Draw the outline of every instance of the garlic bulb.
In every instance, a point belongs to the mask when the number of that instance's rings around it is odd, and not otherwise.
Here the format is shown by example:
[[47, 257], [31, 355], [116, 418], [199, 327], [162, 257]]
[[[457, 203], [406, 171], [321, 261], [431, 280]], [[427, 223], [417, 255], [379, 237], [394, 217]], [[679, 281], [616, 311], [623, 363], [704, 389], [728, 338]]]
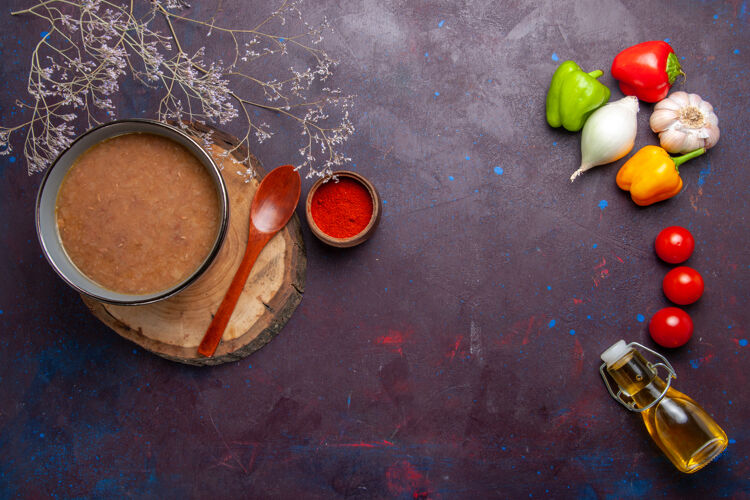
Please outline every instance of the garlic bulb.
[[655, 105], [654, 111], [650, 118], [650, 127], [654, 132], [659, 134], [660, 144], [664, 149], [671, 153], [686, 153], [701, 148], [709, 149], [716, 144], [720, 136], [717, 117], [710, 103], [703, 100], [698, 94], [691, 94], [681, 91], [676, 91]]

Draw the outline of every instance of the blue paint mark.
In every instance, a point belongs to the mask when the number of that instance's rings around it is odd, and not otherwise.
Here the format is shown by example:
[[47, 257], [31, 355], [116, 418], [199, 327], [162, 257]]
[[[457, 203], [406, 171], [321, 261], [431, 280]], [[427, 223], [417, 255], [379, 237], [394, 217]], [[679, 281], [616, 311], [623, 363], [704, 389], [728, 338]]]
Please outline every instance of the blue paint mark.
[[49, 36], [49, 32], [45, 31], [41, 31], [40, 33], [40, 37], [43, 39], [45, 39]]
[[14, 163], [16, 161], [16, 157], [14, 156], [10, 156], [8, 159], [8, 160], [10, 163]]
[[596, 249], [598, 245], [599, 244], [594, 243], [596, 244], [593, 244], [592, 248]]
[[557, 61], [559, 60], [559, 56], [555, 53], [553, 52], [552, 56], [551, 54], [551, 58], [553, 61]]
[[665, 37], [664, 42], [668, 43], [670, 42], [670, 38], [666, 38]]
[[5, 312], [2, 310], [0, 310], [0, 314], [3, 314]]
[[551, 291], [552, 287], [551, 289], [551, 286], [547, 285], [549, 286], [546, 287], [548, 291]]
[[[744, 347], [748, 345], [748, 340], [746, 339], [740, 339], [738, 343], [740, 346]], [[1, 314], [3, 312], [1, 311], [0, 311]]]
[[504, 171], [502, 167], [498, 166], [494, 166], [493, 170], [496, 175], [503, 175]]
[[576, 332], [574, 331], [576, 330], [572, 329], [569, 331], [570, 335], [574, 336]]
[[705, 182], [705, 178], [710, 174], [711, 168], [711, 164], [709, 159], [706, 163], [706, 168], [699, 173], [698, 186], [702, 186]]
[[116, 480], [111, 478], [103, 478], [96, 482], [94, 489], [95, 492], [102, 493], [116, 491], [118, 486]]
[[382, 200], [382, 202], [383, 204], [387, 204], [387, 200], [383, 199], [385, 200]]
[[252, 364], [248, 364], [248, 368], [251, 369], [252, 368]]
[[283, 42], [281, 43], [285, 42], [285, 38], [281, 37], [279, 37], [279, 42]]
[[425, 52], [424, 56], [427, 57], [429, 57], [429, 53], [427, 52]]
[[449, 176], [449, 180], [452, 181], [454, 181], [455, 180], [453, 176]]
[[555, 326], [556, 322], [553, 318], [552, 321], [551, 319], [548, 325], [549, 328], [553, 328]]
[[637, 317], [638, 322], [639, 322], [643, 323], [645, 320], [645, 318], [643, 314], [638, 314]]
[[465, 158], [467, 161], [470, 160], [470, 156], [466, 156]]
[[598, 204], [597, 206], [602, 210], [603, 210], [608, 207], [608, 203], [607, 200], [601, 200]]
[[714, 14], [713, 19], [715, 19], [715, 20], [719, 18], [718, 14]]
[[587, 315], [587, 319], [591, 320], [592, 319], [591, 315]]
[[557, 145], [557, 141], [553, 141], [552, 145], [555, 146]]
[[349, 394], [347, 400], [347, 407], [350, 407], [351, 403], [351, 394]]
[[695, 369], [699, 368], [700, 364], [699, 360], [690, 360], [689, 362], [692, 368]]
[[737, 55], [741, 52], [740, 51], [739, 49], [734, 49], [733, 54]]
[[438, 24], [438, 27], [443, 27], [443, 26], [445, 22], [445, 20], [441, 20]]
[[439, 96], [441, 94], [437, 91], [435, 91], [434, 94], [435, 96]]

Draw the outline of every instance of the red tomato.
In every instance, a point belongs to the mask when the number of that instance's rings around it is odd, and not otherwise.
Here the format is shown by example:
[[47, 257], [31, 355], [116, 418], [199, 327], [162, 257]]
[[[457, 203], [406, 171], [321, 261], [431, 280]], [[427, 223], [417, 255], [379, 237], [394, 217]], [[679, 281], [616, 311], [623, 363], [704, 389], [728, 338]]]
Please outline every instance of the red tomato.
[[655, 250], [657, 254], [663, 261], [674, 264], [681, 263], [687, 260], [691, 255], [694, 249], [695, 243], [693, 236], [687, 229], [679, 226], [671, 226], [662, 230], [658, 235], [655, 242]]
[[662, 309], [653, 315], [649, 323], [649, 331], [653, 340], [658, 344], [667, 348], [675, 348], [685, 345], [691, 337], [693, 332], [693, 322], [689, 315], [681, 309], [676, 307], [668, 307]]
[[701, 275], [695, 270], [686, 266], [681, 266], [673, 269], [666, 274], [663, 280], [663, 290], [668, 299], [677, 304], [682, 305], [691, 304], [695, 302], [702, 296], [704, 289], [704, 282]]

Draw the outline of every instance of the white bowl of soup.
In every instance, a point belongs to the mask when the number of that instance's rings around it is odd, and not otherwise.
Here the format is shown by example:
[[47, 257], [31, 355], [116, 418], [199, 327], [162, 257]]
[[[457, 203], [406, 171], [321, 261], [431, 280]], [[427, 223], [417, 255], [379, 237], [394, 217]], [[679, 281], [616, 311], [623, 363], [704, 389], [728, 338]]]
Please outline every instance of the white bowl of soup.
[[58, 274], [77, 291], [104, 302], [125, 305], [147, 304], [174, 295], [195, 281], [210, 265], [220, 249], [227, 229], [229, 214], [229, 200], [221, 172], [211, 156], [198, 142], [178, 128], [148, 120], [133, 119], [110, 122], [86, 132], [61, 154], [45, 175], [37, 197], [36, 216], [37, 233], [46, 258]]

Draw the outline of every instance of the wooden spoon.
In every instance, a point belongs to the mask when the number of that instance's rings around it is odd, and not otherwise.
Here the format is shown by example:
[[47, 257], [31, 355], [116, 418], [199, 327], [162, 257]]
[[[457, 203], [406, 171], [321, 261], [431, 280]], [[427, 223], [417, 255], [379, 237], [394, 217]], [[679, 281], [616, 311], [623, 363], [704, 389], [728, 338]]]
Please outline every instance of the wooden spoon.
[[242, 260], [231, 283], [198, 348], [198, 353], [207, 357], [213, 356], [246, 283], [247, 279], [256, 260], [261, 251], [274, 235], [285, 226], [294, 213], [300, 196], [301, 188], [300, 176], [292, 165], [278, 167], [266, 175], [260, 184], [251, 205], [249, 226], [248, 243]]

